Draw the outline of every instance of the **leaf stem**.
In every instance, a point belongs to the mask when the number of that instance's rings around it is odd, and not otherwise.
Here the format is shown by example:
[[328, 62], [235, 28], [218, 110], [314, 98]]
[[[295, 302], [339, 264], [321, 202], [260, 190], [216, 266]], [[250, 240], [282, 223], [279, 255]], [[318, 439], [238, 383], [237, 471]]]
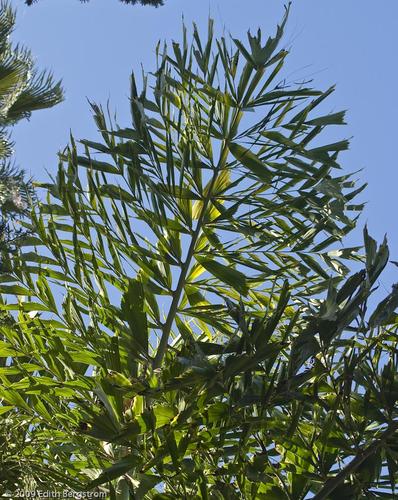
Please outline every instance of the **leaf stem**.
[[382, 433], [381, 437], [359, 453], [352, 461], [333, 478], [328, 479], [318, 494], [313, 497], [313, 500], [326, 500], [333, 491], [342, 484], [349, 475], [355, 472], [362, 463], [368, 458], [377, 452], [381, 446], [383, 446], [388, 439], [398, 430], [398, 421], [394, 421], [389, 424], [386, 430]]
[[186, 279], [195, 250], [196, 245], [201, 232], [208, 205], [211, 199], [214, 186], [220, 172], [224, 166], [227, 160], [229, 149], [229, 143], [230, 137], [234, 135], [242, 117], [242, 111], [237, 109], [231, 123], [230, 129], [228, 135], [224, 140], [218, 164], [215, 166], [213, 176], [205, 197], [203, 201], [203, 206], [194, 232], [190, 244], [185, 261], [183, 265], [176, 289], [173, 294], [172, 302], [165, 322], [157, 351], [153, 363], [153, 369], [158, 369], [161, 365], [167, 349], [172, 326], [176, 316], [180, 299], [186, 283]]
[[212, 192], [218, 173], [218, 169], [216, 169], [213, 176], [206, 196], [203, 203], [203, 207], [201, 212], [194, 232], [190, 244], [185, 261], [183, 265], [176, 289], [173, 294], [173, 298], [168, 315], [164, 324], [162, 334], [156, 354], [153, 363], [153, 369], [159, 368], [161, 364], [167, 349], [172, 326], [176, 315], [182, 292], [186, 283], [186, 279], [195, 250], [196, 244], [203, 226], [203, 222], [208, 205], [211, 198]]

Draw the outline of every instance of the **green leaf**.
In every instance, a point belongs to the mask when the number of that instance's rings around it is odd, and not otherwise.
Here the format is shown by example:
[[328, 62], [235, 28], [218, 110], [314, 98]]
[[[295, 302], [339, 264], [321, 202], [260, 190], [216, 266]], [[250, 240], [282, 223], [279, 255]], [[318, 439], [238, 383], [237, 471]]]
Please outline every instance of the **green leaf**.
[[330, 114], [313, 119], [304, 122], [308, 125], [316, 126], [337, 125], [341, 125], [345, 124], [344, 117], [345, 119], [345, 111], [341, 111], [336, 113]]
[[393, 285], [392, 292], [384, 299], [379, 303], [375, 310], [372, 314], [369, 319], [369, 325], [372, 329], [386, 323], [393, 315], [398, 307], [398, 285]]
[[34, 294], [30, 290], [19, 285], [6, 285], [0, 284], [0, 293], [7, 295], [27, 296], [31, 296]]
[[140, 462], [140, 458], [134, 455], [130, 455], [104, 470], [96, 479], [90, 482], [87, 486], [87, 491], [92, 489], [107, 482], [109, 482], [119, 477], [135, 468]]
[[153, 412], [155, 416], [156, 422], [156, 428], [161, 427], [170, 423], [170, 421], [174, 418], [175, 414], [175, 413], [172, 407], [166, 406], [160, 405], [162, 406], [156, 406], [153, 408]]
[[130, 279], [129, 281], [128, 290], [123, 295], [121, 307], [123, 318], [129, 324], [131, 335], [131, 343], [136, 346], [137, 350], [145, 355], [148, 355], [148, 326], [146, 314], [144, 310], [145, 306], [145, 297], [142, 283], [137, 279]]
[[249, 289], [247, 283], [245, 275], [239, 271], [230, 267], [224, 265], [212, 259], [200, 256], [196, 256], [196, 259], [207, 271], [218, 279], [234, 288], [237, 291], [243, 295], [247, 295]]
[[112, 173], [117, 174], [119, 173], [119, 169], [106, 162], [103, 162], [89, 158], [81, 157], [83, 156], [78, 156], [77, 159], [79, 165], [89, 169], [92, 169], [96, 171], [107, 173]]
[[257, 155], [250, 150], [236, 143], [230, 143], [229, 148], [234, 157], [243, 165], [249, 169], [254, 175], [265, 182], [269, 183], [271, 181], [272, 177], [271, 173], [268, 171], [266, 166], [263, 161], [260, 160]]

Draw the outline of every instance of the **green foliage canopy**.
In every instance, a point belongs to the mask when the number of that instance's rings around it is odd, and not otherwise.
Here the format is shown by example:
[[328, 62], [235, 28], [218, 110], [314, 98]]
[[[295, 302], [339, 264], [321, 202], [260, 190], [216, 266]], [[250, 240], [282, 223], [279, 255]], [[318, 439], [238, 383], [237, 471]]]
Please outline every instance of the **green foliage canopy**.
[[158, 66], [154, 75], [144, 75], [140, 93], [133, 74], [131, 84], [131, 126], [122, 129], [107, 119], [101, 107], [91, 104], [102, 142], [82, 140], [79, 148], [73, 140], [61, 155], [57, 177], [42, 186], [45, 196], [32, 212], [27, 228], [35, 235], [18, 255], [7, 261], [7, 273], [1, 277], [2, 310], [18, 315], [18, 325], [2, 323], [0, 411], [30, 424], [28, 453], [41, 451], [30, 467], [30, 480], [41, 486], [105, 489], [110, 498], [228, 498], [303, 499], [312, 494], [317, 498], [383, 498], [376, 490], [380, 485], [395, 493], [397, 424], [396, 287], [370, 317], [365, 316], [368, 298], [389, 257], [386, 241], [379, 247], [365, 230], [365, 268], [347, 278], [347, 260], [361, 260], [356, 249], [341, 248], [340, 241], [353, 227], [362, 206], [353, 201], [364, 186], [356, 187], [351, 175], [341, 173], [338, 156], [349, 144], [344, 140], [330, 144], [322, 142], [323, 129], [343, 123], [344, 113], [324, 114], [316, 111], [332, 91], [320, 92], [303, 85], [292, 88], [279, 79], [288, 51], [278, 48], [286, 18], [275, 35], [262, 42], [261, 32], [248, 35], [248, 45], [236, 40], [214, 39], [212, 22], [204, 41], [195, 27], [190, 45], [184, 28], [183, 43], [157, 49]]

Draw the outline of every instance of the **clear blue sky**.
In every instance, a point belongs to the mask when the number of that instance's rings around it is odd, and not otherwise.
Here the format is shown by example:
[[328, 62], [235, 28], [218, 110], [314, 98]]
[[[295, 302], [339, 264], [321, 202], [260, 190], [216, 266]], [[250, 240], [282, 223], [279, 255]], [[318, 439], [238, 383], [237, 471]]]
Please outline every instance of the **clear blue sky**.
[[[70, 129], [76, 138], [98, 139], [86, 98], [105, 104], [109, 98], [112, 109], [117, 110], [120, 125], [128, 126], [128, 107], [129, 75], [132, 68], [139, 72], [141, 62], [146, 70], [154, 69], [154, 48], [159, 39], [180, 39], [182, 14], [188, 26], [193, 20], [204, 29], [209, 15], [215, 19], [218, 32], [230, 32], [236, 37], [244, 37], [247, 30], [261, 27], [264, 32], [272, 32], [283, 13], [284, 0], [166, 0], [166, 5], [159, 9], [125, 5], [116, 0], [95, 0], [82, 4], [77, 0], [43, 0], [31, 7], [24, 6], [23, 0], [13, 0], [12, 4], [18, 9], [17, 28], [13, 39], [31, 48], [39, 67], [52, 69], [56, 77], [63, 78], [67, 101], [53, 109], [37, 113], [30, 120], [17, 126], [13, 136], [16, 142], [16, 162], [38, 179], [46, 179], [46, 169], [53, 173], [57, 167], [56, 152], [67, 144]], [[361, 197], [368, 202], [358, 230], [349, 238], [348, 243], [360, 243], [363, 224], [367, 222], [371, 234], [381, 241], [384, 233], [388, 234], [392, 260], [398, 260], [398, 233], [397, 229], [398, 185], [396, 144], [398, 107], [397, 97], [398, 0], [293, 0], [285, 41], [291, 52], [287, 65], [287, 73], [292, 80], [313, 77], [315, 87], [325, 89], [333, 83], [337, 83], [337, 90], [329, 99], [329, 111], [348, 109], [347, 126], [340, 132], [347, 137], [353, 136], [350, 151], [341, 156], [345, 171], [364, 169], [358, 176], [370, 185]], [[383, 281], [383, 288], [398, 280], [395, 266], [389, 265]]]

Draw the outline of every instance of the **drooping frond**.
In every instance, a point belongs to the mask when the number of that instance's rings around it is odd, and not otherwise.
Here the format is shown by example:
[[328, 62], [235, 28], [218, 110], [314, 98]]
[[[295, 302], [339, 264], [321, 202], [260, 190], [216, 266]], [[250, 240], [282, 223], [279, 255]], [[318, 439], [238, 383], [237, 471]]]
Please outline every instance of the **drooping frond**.
[[7, 46], [8, 42], [8, 38], [13, 30], [15, 23], [15, 13], [13, 10], [6, 2], [2, 1], [0, 4], [0, 58], [4, 52], [3, 46]]
[[23, 118], [28, 118], [33, 111], [50, 107], [60, 102], [63, 98], [63, 91], [60, 82], [55, 82], [50, 72], [39, 72], [35, 67], [33, 58], [29, 50], [21, 46], [13, 46], [10, 39], [15, 23], [15, 12], [7, 2], [1, 2], [0, 7], [0, 212], [0, 238], [3, 243], [12, 239], [15, 234], [15, 229], [12, 224], [13, 220], [24, 214], [28, 203], [27, 193], [31, 190], [24, 178], [23, 172], [18, 172], [14, 169], [10, 169], [9, 158], [12, 154], [13, 144], [10, 138], [10, 127]]
[[55, 82], [51, 73], [47, 72], [42, 72], [38, 74], [33, 73], [27, 86], [19, 95], [8, 111], [8, 118], [10, 122], [14, 122], [24, 118], [28, 118], [33, 111], [52, 107], [62, 101], [63, 97], [61, 82]]
[[6, 127], [21, 119], [29, 117], [32, 111], [51, 107], [63, 100], [63, 92], [60, 82], [55, 82], [50, 72], [38, 72], [36, 68], [30, 51], [23, 47], [11, 45], [10, 37], [15, 23], [15, 13], [9, 4], [3, 2], [0, 6], [0, 127]]

